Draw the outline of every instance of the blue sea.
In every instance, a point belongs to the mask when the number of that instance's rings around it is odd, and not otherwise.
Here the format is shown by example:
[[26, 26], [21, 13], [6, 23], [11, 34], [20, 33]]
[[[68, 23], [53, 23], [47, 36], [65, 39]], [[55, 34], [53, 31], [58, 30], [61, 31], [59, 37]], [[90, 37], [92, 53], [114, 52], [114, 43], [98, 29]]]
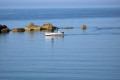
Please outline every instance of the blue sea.
[[[9, 29], [20, 28], [25, 28], [28, 24], [32, 22], [36, 25], [40, 25], [41, 26], [44, 24], [51, 23], [52, 25], [60, 28], [65, 27], [75, 27], [72, 29], [60, 29], [58, 30], [64, 32], [64, 36], [62, 37], [57, 36], [57, 37], [50, 37], [45, 36], [45, 32], [43, 31], [33, 32], [24, 31], [26, 32], [11, 32], [4, 34], [0, 33], [0, 80], [120, 80], [120, 8], [64, 8], [48, 8], [50, 9], [45, 8], [41, 8], [39, 9], [0, 9], [0, 24], [5, 25], [7, 25]], [[81, 28], [82, 25], [86, 25], [87, 29], [83, 31]]]

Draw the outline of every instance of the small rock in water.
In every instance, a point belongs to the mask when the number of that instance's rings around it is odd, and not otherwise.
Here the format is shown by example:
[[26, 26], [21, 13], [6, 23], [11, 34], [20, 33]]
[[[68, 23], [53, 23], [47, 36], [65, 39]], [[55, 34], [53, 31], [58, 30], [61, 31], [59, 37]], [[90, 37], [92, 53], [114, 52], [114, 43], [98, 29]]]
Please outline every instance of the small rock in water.
[[39, 30], [40, 32], [41, 28], [42, 27], [32, 24], [34, 23], [31, 23], [25, 27], [25, 30], [28, 31], [34, 31], [32, 30], [37, 31]]
[[62, 27], [64, 28], [60, 28], [63, 29], [73, 29], [73, 27]]
[[8, 29], [6, 25], [0, 25], [0, 33], [8, 33], [10, 31], [9, 28]]
[[0, 31], [3, 33], [8, 33], [10, 30], [7, 28], [5, 28]]
[[42, 29], [45, 30], [53, 30], [53, 28], [52, 24], [48, 23], [50, 24], [43, 24]]
[[58, 30], [59, 28], [55, 26], [53, 26], [53, 30]]
[[15, 28], [17, 29], [12, 29], [12, 32], [24, 32], [26, 30], [23, 28]]
[[84, 25], [80, 28], [84, 30], [87, 29], [86, 25]]

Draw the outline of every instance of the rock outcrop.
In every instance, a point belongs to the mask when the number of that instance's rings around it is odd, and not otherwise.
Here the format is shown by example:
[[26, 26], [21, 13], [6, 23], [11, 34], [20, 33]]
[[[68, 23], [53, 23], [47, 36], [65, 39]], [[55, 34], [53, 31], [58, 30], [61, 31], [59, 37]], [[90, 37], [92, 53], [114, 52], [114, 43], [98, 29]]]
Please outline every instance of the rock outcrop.
[[58, 30], [59, 28], [55, 26], [53, 26], [53, 30]]
[[12, 32], [24, 32], [26, 30], [23, 28], [15, 28], [17, 29], [12, 29]]
[[28, 31], [37, 31], [41, 30], [41, 27], [33, 24], [34, 23], [31, 23], [25, 27], [25, 30]]
[[0, 31], [3, 33], [8, 33], [10, 31], [9, 28], [5, 28]]
[[42, 29], [43, 30], [53, 30], [53, 28], [52, 24], [43, 24]]
[[9, 28], [8, 29], [6, 25], [0, 25], [0, 33], [8, 33], [10, 31]]
[[84, 25], [80, 28], [84, 30], [88, 28]]

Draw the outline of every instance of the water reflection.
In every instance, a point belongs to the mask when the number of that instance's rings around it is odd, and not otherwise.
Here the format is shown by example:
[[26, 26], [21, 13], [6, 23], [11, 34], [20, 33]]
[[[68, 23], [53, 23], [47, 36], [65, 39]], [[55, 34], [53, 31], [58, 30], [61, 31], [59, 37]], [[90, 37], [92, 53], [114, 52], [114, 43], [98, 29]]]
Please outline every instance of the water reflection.
[[28, 37], [32, 40], [34, 40], [36, 38], [40, 38], [42, 33], [43, 32], [37, 31], [26, 31]]
[[[46, 44], [51, 44], [50, 48], [54, 48], [54, 44], [58, 43], [60, 41], [65, 37], [63, 36], [45, 36], [45, 41], [49, 43]], [[48, 45], [47, 47], [49, 47]]]
[[0, 33], [0, 42], [3, 41], [7, 40], [8, 38], [9, 33]]
[[56, 39], [60, 39], [65, 37], [62, 35], [60, 36], [45, 36], [46, 41], [47, 40], [49, 40], [52, 39], [50, 40]]

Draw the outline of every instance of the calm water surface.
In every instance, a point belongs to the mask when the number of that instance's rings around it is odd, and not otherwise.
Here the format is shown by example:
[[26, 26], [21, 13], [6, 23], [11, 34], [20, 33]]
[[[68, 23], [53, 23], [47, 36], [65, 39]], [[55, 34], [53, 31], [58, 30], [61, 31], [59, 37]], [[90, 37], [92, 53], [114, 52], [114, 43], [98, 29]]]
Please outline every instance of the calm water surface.
[[[31, 32], [15, 33], [11, 32], [7, 34], [0, 34], [0, 80], [120, 80], [120, 25], [120, 17], [119, 13], [120, 9], [109, 9], [105, 10], [103, 9], [99, 9], [104, 12], [100, 14], [100, 11], [96, 9], [86, 9], [88, 10], [81, 9], [83, 10], [79, 9], [58, 10], [52, 9], [53, 10], [49, 10], [49, 15], [46, 13], [44, 13], [48, 10], [43, 10], [44, 11], [40, 12], [41, 10], [35, 10], [39, 13], [44, 15], [47, 14], [46, 19], [44, 16], [40, 16], [39, 14], [35, 13], [36, 14], [39, 15], [38, 17], [30, 15], [35, 15], [33, 13], [28, 15], [31, 17], [25, 17], [23, 14], [31, 12], [31, 10], [25, 11], [27, 10], [20, 10], [20, 13], [15, 10], [11, 11], [7, 10], [2, 10], [4, 11], [0, 13], [0, 16], [4, 17], [0, 19], [0, 24], [5, 24], [10, 28], [24, 27], [30, 23], [31, 22], [32, 22], [38, 25], [42, 25], [43, 23], [47, 23], [49, 22], [56, 26], [61, 27], [66, 26], [64, 27], [73, 26], [74, 28], [75, 29], [65, 30], [60, 29], [60, 31], [62, 31], [66, 34], [62, 37], [46, 37], [42, 31], [40, 32]], [[79, 28], [83, 25], [81, 24], [86, 24], [88, 28], [86, 31], [83, 31]], [[14, 17], [9, 16], [13, 14], [14, 13]], [[71, 13], [66, 13], [68, 12], [72, 12], [73, 10], [73, 14]], [[77, 15], [79, 14], [85, 14], [83, 15]], [[106, 16], [107, 13], [111, 13], [107, 15]], [[6, 18], [5, 16], [2, 15], [6, 15]], [[55, 11], [55, 13], [52, 12]], [[21, 17], [18, 16], [21, 15]], [[53, 15], [53, 17], [50, 16]], [[77, 11], [79, 12], [74, 12]], [[97, 15], [92, 15], [95, 14]], [[62, 17], [65, 16], [64, 18]]]

